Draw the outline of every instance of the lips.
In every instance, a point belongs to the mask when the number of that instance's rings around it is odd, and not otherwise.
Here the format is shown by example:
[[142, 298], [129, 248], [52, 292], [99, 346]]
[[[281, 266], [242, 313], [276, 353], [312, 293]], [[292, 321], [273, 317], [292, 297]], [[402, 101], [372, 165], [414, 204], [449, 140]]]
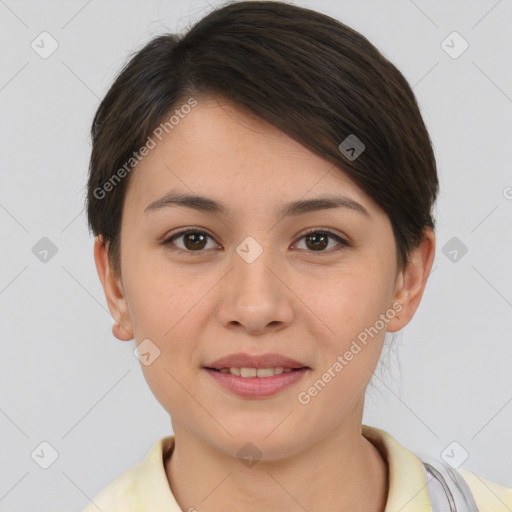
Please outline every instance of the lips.
[[[310, 369], [304, 367], [301, 369], [288, 369], [279, 374], [271, 376], [239, 376], [228, 371], [227, 373], [222, 370], [216, 370], [207, 368], [203, 371], [213, 379], [213, 381], [231, 394], [242, 398], [254, 400], [272, 397], [297, 384], [306, 376]], [[257, 369], [258, 373], [262, 371], [266, 373], [265, 369]], [[249, 371], [255, 372], [257, 370], [246, 368]]]
[[277, 368], [292, 369], [309, 368], [308, 366], [300, 362], [275, 353], [271, 353], [260, 355], [251, 355], [244, 353], [236, 353], [216, 360], [204, 366], [205, 368], [209, 369], [220, 370], [226, 368], [254, 368], [258, 369], [267, 368]]

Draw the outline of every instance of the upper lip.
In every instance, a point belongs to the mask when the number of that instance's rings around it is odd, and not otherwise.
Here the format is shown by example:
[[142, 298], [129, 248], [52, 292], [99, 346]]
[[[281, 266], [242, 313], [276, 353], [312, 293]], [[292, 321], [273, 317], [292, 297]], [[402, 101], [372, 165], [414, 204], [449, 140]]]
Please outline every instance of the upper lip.
[[226, 356], [216, 360], [205, 366], [207, 368], [219, 369], [226, 368], [240, 368], [244, 367], [249, 368], [274, 368], [278, 367], [289, 368], [302, 368], [307, 366], [297, 361], [275, 353], [271, 353], [260, 355], [251, 355], [244, 353], [239, 353]]

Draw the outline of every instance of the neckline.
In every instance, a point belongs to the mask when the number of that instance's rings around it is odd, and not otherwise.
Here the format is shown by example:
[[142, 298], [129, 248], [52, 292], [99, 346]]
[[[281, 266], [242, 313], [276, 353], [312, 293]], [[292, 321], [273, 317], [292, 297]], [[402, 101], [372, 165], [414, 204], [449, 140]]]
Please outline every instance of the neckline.
[[[397, 510], [404, 512], [433, 512], [427, 484], [427, 474], [423, 465], [418, 457], [399, 443], [395, 438], [382, 429], [362, 424], [362, 434], [379, 452], [387, 467], [387, 497], [384, 512], [393, 512]], [[175, 444], [175, 438], [173, 434], [161, 439], [155, 446], [155, 451], [159, 452], [159, 466], [157, 470], [160, 474], [159, 481], [166, 481], [167, 491], [175, 502], [170, 483], [167, 478], [166, 466], [174, 450]]]

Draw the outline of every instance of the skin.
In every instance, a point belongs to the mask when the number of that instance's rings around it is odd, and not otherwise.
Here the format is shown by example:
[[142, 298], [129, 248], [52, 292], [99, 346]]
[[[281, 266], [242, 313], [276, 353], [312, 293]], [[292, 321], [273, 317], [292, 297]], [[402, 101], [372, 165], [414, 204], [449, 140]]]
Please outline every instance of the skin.
[[[164, 468], [179, 507], [215, 512], [231, 509], [234, 502], [244, 512], [261, 511], [345, 510], [371, 512], [384, 511], [388, 490], [388, 466], [379, 452], [361, 433], [365, 391], [379, 360], [386, 332], [399, 330], [411, 320], [420, 302], [434, 258], [436, 237], [430, 228], [403, 271], [397, 269], [394, 237], [389, 219], [382, 209], [340, 170], [272, 126], [223, 99], [206, 96], [133, 170], [123, 210], [121, 233], [121, 276], [114, 275], [101, 237], [95, 238], [94, 257], [111, 314], [117, 320], [112, 333], [122, 341], [151, 339], [161, 353], [150, 365], [140, 365], [152, 392], [171, 417], [176, 445]], [[311, 367], [301, 381], [271, 397], [255, 399], [240, 398], [223, 389], [202, 367], [216, 358], [239, 352], [258, 354], [277, 352]], [[403, 309], [305, 406], [297, 401], [297, 393], [308, 389], [348, 348], [360, 332], [371, 326], [398, 301]], [[331, 193], [347, 196], [365, 206], [372, 218], [345, 208], [325, 209], [285, 218], [276, 217], [276, 212], [284, 203]], [[178, 205], [144, 213], [145, 207], [172, 189], [203, 195], [227, 204], [232, 216], [202, 212]], [[351, 242], [346, 248], [330, 237], [327, 248], [315, 241], [308, 245], [304, 234], [309, 228], [328, 230]], [[197, 250], [185, 235], [166, 246], [159, 243], [182, 228], [194, 228], [210, 235]], [[261, 255], [250, 264], [238, 255], [235, 248], [249, 235], [264, 249]], [[263, 454], [252, 468], [242, 464], [235, 454], [249, 441]], [[180, 255], [172, 247], [190, 251]]]

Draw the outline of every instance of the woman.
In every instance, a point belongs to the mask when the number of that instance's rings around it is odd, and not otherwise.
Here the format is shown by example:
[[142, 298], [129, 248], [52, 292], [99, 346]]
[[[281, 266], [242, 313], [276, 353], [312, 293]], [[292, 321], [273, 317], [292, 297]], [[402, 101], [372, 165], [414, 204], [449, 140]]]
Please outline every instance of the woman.
[[365, 391], [378, 362], [386, 333], [399, 331], [412, 319], [421, 299], [435, 255], [435, 224], [431, 213], [438, 191], [438, 177], [431, 142], [412, 91], [402, 74], [362, 35], [328, 16], [289, 4], [263, 1], [227, 4], [209, 13], [183, 36], [165, 35], [153, 39], [129, 61], [107, 94], [95, 115], [87, 202], [89, 226], [96, 237], [94, 255], [118, 340], [134, 340], [147, 384], [171, 418], [174, 435], [158, 440], [141, 464], [125, 472], [101, 491], [84, 511], [218, 511], [233, 508], [247, 512], [264, 510], [382, 512], [508, 510], [512, 507], [512, 490], [436, 460], [421, 460], [384, 431], [362, 424]]

